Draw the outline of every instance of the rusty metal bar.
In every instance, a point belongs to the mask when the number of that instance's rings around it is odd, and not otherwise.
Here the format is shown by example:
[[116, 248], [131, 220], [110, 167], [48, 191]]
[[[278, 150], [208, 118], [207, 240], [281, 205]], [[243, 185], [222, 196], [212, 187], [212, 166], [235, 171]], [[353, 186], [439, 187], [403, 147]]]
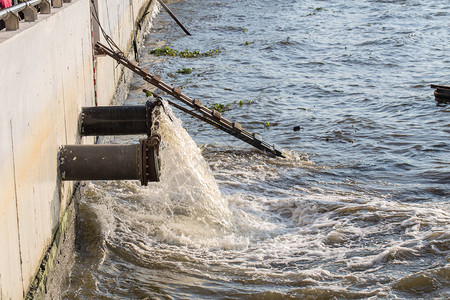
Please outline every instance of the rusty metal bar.
[[210, 120], [221, 127], [221, 129], [265, 152], [276, 156], [283, 157], [281, 150], [276, 145], [272, 145], [262, 140], [260, 141], [255, 139], [255, 135], [245, 130], [240, 126], [236, 127], [234, 123], [224, 118], [216, 111], [210, 109], [202, 105], [198, 99], [192, 99], [182, 93], [181, 89], [176, 87], [172, 87], [168, 84], [162, 81], [160, 75], [152, 74], [145, 68], [140, 68], [136, 62], [129, 61], [122, 53], [115, 52], [98, 42], [95, 46], [95, 50], [99, 53], [105, 54], [116, 60], [118, 63], [123, 65], [140, 76], [145, 80], [161, 90], [179, 100], [184, 104], [194, 109], [198, 112], [202, 114], [202, 117]]
[[158, 1], [160, 4], [166, 11], [175, 21], [180, 27], [187, 35], [191, 35], [190, 33], [178, 19], [169, 8], [163, 1], [164, 0], [158, 0]]
[[[259, 149], [265, 152], [269, 152], [276, 156], [283, 157], [282, 152], [280, 148], [275, 145], [272, 145], [264, 141], [259, 134], [253, 134], [245, 130], [243, 130], [241, 124], [234, 122], [232, 124], [232, 129], [228, 126], [224, 126], [220, 120], [215, 120], [211, 118], [205, 117], [194, 112], [190, 110], [167, 99], [166, 100], [169, 104], [182, 111], [213, 126]], [[154, 93], [152, 94], [158, 99], [163, 99], [158, 95]]]

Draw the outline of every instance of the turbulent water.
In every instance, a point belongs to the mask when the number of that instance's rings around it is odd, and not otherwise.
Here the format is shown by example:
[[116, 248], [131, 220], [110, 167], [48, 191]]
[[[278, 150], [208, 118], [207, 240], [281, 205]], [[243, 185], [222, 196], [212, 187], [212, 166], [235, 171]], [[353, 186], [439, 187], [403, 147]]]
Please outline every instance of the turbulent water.
[[[238, 121], [249, 131], [262, 133], [263, 138], [282, 147], [286, 158], [271, 158], [226, 134], [166, 106], [159, 116], [158, 132], [162, 135], [161, 164], [161, 182], [144, 187], [133, 181], [85, 183], [82, 189], [85, 198], [79, 203], [76, 262], [65, 298], [76, 299], [357, 299], [365, 298], [432, 299], [450, 299], [450, 106], [435, 102], [430, 84], [449, 84], [450, 48], [450, 3], [446, 0], [278, 1], [270, 0], [187, 0], [169, 5], [193, 35], [187, 37], [163, 10], [159, 14], [140, 57], [140, 64], [161, 75], [164, 81], [183, 88], [185, 93], [211, 107], [216, 104], [225, 108], [224, 117]], [[178, 50], [215, 51], [215, 55], [194, 58], [154, 57], [148, 50], [166, 46]], [[151, 86], [135, 78], [126, 104], [142, 104], [147, 100], [141, 90]], [[137, 142], [137, 136], [112, 140], [121, 143]], [[191, 74], [176, 73], [183, 68], [193, 69]]]

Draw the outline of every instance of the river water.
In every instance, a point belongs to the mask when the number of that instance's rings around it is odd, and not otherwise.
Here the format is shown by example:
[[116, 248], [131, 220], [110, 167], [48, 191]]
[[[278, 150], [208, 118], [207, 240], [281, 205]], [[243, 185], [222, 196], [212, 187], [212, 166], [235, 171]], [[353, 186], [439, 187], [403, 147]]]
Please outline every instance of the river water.
[[[446, 0], [279, 1], [259, 0], [186, 0], [169, 6], [193, 34], [187, 37], [163, 10], [158, 14], [140, 57], [140, 64], [161, 75], [165, 82], [182, 88], [185, 93], [209, 106], [222, 105], [227, 109], [222, 115], [283, 148], [286, 158], [272, 158], [224, 133], [167, 107], [160, 117], [158, 130], [163, 139], [161, 155], [162, 171], [161, 182], [144, 187], [133, 181], [83, 183], [84, 197], [79, 204], [76, 261], [65, 298], [70, 299], [336, 299], [450, 299], [450, 106], [435, 102], [430, 84], [449, 84], [450, 48], [450, 3]], [[178, 50], [218, 50], [215, 55], [194, 58], [156, 57], [148, 51], [163, 46]], [[147, 100], [141, 90], [151, 86], [135, 78], [126, 105], [142, 104]], [[136, 142], [138, 137], [112, 138], [113, 143]], [[183, 68], [193, 69], [191, 74], [176, 73]]]

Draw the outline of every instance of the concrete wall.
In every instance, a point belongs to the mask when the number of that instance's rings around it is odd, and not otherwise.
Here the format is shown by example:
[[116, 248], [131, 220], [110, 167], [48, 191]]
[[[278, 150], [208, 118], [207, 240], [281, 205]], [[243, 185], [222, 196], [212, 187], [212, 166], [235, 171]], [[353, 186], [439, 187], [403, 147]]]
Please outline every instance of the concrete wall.
[[[142, 16], [146, 7], [149, 2], [148, 0], [96, 0], [100, 22], [104, 30], [125, 53], [130, 52], [134, 38], [138, 43], [139, 39], [135, 34], [129, 34], [135, 32], [139, 33], [139, 29], [136, 26], [135, 20]], [[109, 105], [115, 92], [120, 79], [126, 81], [130, 74], [125, 74], [125, 78], [122, 77], [122, 68], [117, 68], [117, 63], [109, 57], [97, 57], [96, 62], [97, 70], [103, 70], [96, 73], [97, 85], [98, 105]], [[99, 32], [100, 42], [107, 46], [105, 39]], [[111, 73], [113, 76], [111, 79]]]
[[[93, 138], [80, 140], [78, 133], [78, 118], [81, 107], [95, 104], [90, 5], [90, 0], [73, 0], [59, 9], [52, 8], [51, 15], [39, 15], [37, 22], [21, 22], [19, 31], [10, 32], [0, 31], [0, 173], [2, 177], [0, 181], [0, 299], [20, 299], [25, 296], [51, 243], [73, 191], [73, 184], [68, 182], [61, 183], [58, 174], [58, 151], [62, 144], [93, 143]], [[111, 36], [123, 50], [128, 50], [134, 37], [135, 21], [150, 0], [98, 0], [98, 10], [102, 24]], [[98, 103], [104, 105], [109, 104], [114, 94], [122, 72], [110, 58], [103, 57], [96, 60]]]

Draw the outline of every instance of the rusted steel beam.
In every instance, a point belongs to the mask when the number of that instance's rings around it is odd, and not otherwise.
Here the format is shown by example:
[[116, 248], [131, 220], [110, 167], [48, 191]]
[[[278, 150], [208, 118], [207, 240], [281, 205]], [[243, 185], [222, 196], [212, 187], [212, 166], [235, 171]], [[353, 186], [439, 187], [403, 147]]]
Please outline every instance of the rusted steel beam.
[[[159, 75], [151, 74], [147, 69], [138, 67], [137, 63], [128, 60], [122, 52], [115, 52], [98, 42], [95, 46], [96, 52], [108, 55], [109, 56], [135, 73], [139, 75], [146, 81], [150, 83], [162, 91], [172, 96], [201, 114], [201, 116], [193, 112], [188, 113], [208, 123], [213, 125], [230, 134], [240, 139], [265, 152], [276, 156], [283, 157], [281, 150], [275, 145], [270, 144], [262, 140], [260, 141], [256, 139], [253, 134], [245, 130], [243, 130], [241, 125], [238, 131], [235, 125], [234, 127], [232, 122], [222, 117], [220, 112], [208, 108], [202, 105], [198, 99], [192, 99], [184, 94], [180, 88], [171, 86], [163, 81]], [[168, 102], [173, 106], [173, 102]], [[182, 110], [186, 112], [190, 110]]]
[[169, 8], [163, 1], [164, 0], [158, 0], [158, 1], [160, 4], [173, 19], [187, 35], [191, 35], [190, 33], [178, 19]]

